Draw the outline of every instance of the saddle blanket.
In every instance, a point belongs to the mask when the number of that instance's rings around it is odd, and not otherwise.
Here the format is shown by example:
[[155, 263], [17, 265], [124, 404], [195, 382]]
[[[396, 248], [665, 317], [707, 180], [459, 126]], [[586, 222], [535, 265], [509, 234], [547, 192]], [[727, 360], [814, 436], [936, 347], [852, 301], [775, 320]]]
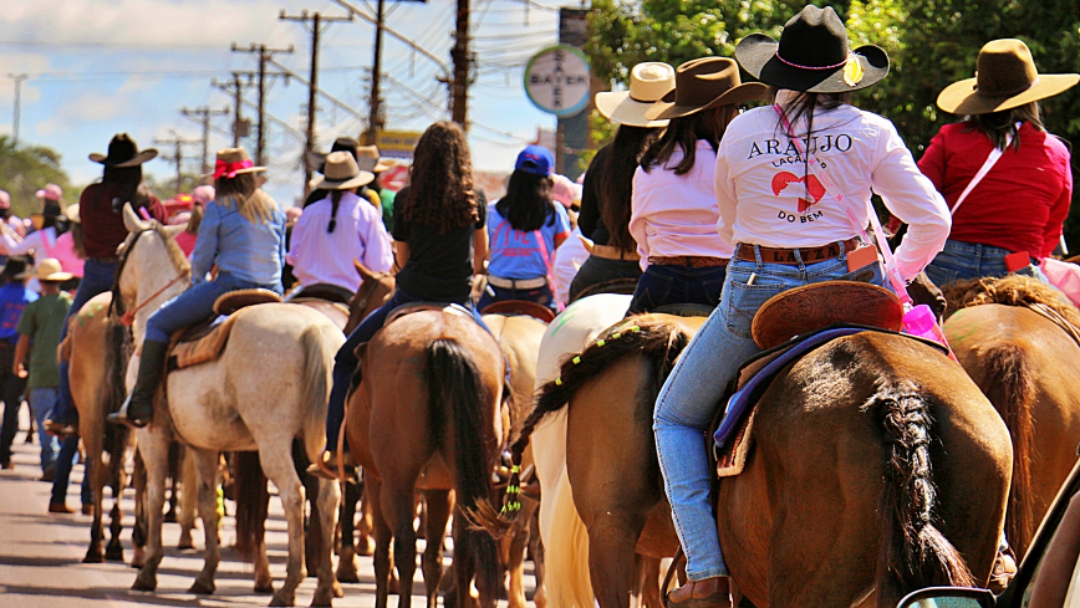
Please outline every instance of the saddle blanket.
[[220, 316], [214, 319], [210, 324], [199, 327], [181, 329], [174, 333], [171, 340], [172, 345], [169, 351], [167, 370], [173, 371], [216, 360], [221, 354], [227, 344], [228, 338], [232, 328], [240, 314], [236, 313], [228, 316]]

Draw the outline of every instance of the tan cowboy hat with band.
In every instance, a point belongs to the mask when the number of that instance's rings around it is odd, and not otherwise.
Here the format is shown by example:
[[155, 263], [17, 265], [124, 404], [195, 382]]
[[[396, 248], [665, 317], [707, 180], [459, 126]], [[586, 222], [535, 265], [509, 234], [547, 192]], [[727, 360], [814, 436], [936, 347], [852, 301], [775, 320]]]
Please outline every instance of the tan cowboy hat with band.
[[62, 282], [70, 280], [75, 276], [72, 273], [63, 271], [61, 264], [56, 258], [45, 258], [37, 265], [36, 272], [36, 277], [39, 281], [56, 282]]
[[374, 144], [367, 146], [359, 146], [356, 151], [357, 153], [357, 163], [361, 170], [368, 171], [374, 173], [383, 173], [396, 166], [396, 161], [389, 159], [385, 159], [381, 158], [378, 148]]
[[730, 58], [710, 57], [692, 60], [681, 65], [676, 69], [675, 78], [676, 83], [675, 88], [654, 104], [645, 114], [648, 120], [672, 119], [691, 115], [701, 111], [725, 105], [734, 105], [749, 101], [763, 99], [768, 89], [765, 85], [758, 83], [741, 83], [738, 64]]
[[337, 151], [329, 154], [326, 158], [324, 170], [324, 174], [313, 180], [311, 185], [313, 189], [333, 190], [348, 190], [369, 184], [376, 178], [372, 172], [360, 170], [356, 159], [347, 151]]
[[151, 148], [140, 152], [134, 140], [126, 132], [114, 136], [108, 145], [108, 154], [94, 153], [89, 154], [89, 161], [117, 168], [127, 168], [134, 167], [153, 159], [158, 155], [158, 150]]
[[217, 150], [214, 173], [202, 177], [212, 177], [216, 180], [223, 177], [230, 179], [242, 174], [266, 171], [266, 167], [255, 166], [250, 156], [242, 146], [238, 148], [228, 148]]
[[1002, 39], [989, 42], [983, 46], [979, 53], [976, 64], [976, 77], [957, 82], [944, 89], [937, 98], [937, 106], [946, 112], [959, 115], [979, 115], [1011, 109], [1060, 94], [1080, 82], [1080, 74], [1039, 74], [1029, 49], [1025, 43], [1016, 39]]
[[617, 124], [637, 127], [654, 128], [667, 126], [668, 120], [649, 120], [644, 116], [651, 106], [675, 88], [675, 70], [669, 64], [658, 62], [644, 62], [636, 65], [631, 70], [628, 91], [596, 93], [595, 100], [596, 108], [604, 117]]

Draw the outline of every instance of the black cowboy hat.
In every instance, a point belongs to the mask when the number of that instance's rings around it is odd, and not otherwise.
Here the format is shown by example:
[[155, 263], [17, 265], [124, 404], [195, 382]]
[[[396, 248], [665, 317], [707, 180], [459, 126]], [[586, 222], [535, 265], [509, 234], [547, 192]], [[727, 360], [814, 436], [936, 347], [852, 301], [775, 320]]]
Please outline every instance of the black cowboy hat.
[[884, 79], [889, 71], [889, 59], [884, 50], [871, 44], [850, 51], [846, 29], [832, 7], [820, 8], [810, 5], [786, 23], [779, 42], [763, 34], [753, 34], [740, 41], [735, 51], [736, 59], [744, 69], [763, 83], [785, 89], [813, 93], [842, 93], [866, 88]]
[[29, 258], [21, 256], [10, 256], [4, 266], [1, 274], [6, 278], [13, 280], [22, 280], [29, 276], [28, 268], [32, 266], [32, 262]]
[[114, 136], [108, 145], [108, 154], [93, 153], [89, 154], [89, 161], [118, 168], [125, 168], [134, 167], [153, 159], [158, 155], [158, 150], [151, 148], [140, 152], [136, 143], [128, 134], [122, 133]]

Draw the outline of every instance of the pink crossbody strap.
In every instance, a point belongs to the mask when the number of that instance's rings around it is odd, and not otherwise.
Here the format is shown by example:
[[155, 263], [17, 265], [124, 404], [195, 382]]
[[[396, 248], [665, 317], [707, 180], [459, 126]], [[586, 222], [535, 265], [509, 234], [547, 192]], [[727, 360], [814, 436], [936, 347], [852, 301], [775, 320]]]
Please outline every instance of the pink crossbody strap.
[[[542, 255], [545, 265], [547, 274], [546, 275], [553, 299], [558, 292], [558, 288], [553, 268], [553, 262], [552, 257], [549, 253], [544, 236], [540, 230], [536, 230], [532, 232], [536, 239]], [[559, 306], [560, 311], [565, 307], [561, 302]]]

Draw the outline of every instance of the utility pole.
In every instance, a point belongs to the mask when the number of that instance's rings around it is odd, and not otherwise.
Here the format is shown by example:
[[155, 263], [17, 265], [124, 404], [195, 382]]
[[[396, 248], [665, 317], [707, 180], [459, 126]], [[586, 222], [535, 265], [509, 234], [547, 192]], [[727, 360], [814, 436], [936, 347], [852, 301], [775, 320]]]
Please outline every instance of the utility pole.
[[206, 106], [202, 106], [190, 111], [187, 107], [181, 108], [181, 113], [188, 118], [196, 119], [201, 124], [203, 129], [202, 144], [202, 155], [201, 174], [204, 175], [210, 173], [209, 158], [209, 145], [211, 122], [212, 116], [226, 116], [231, 112], [228, 107], [219, 110], [215, 110]]
[[170, 145], [174, 146], [175, 152], [173, 156], [166, 159], [175, 162], [177, 171], [176, 192], [179, 195], [182, 191], [182, 181], [183, 145], [195, 145], [203, 143], [201, 139], [186, 139], [176, 134], [175, 130], [171, 132], [174, 136], [170, 138], [154, 138], [153, 142], [158, 145]]
[[231, 47], [232, 52], [244, 52], [258, 55], [259, 64], [257, 85], [258, 89], [258, 124], [256, 154], [255, 165], [264, 166], [265, 137], [265, 96], [266, 90], [265, 83], [267, 75], [266, 70], [266, 63], [274, 54], [283, 53], [290, 54], [294, 52], [294, 48], [291, 44], [288, 48], [270, 48], [263, 44], [258, 45], [251, 43], [247, 49], [241, 48], [234, 42]]
[[451, 110], [452, 120], [467, 130], [467, 104], [470, 73], [469, 34], [470, 0], [457, 0], [455, 43], [451, 51], [451, 55], [453, 63], [453, 78], [451, 94]]
[[[240, 147], [240, 139], [248, 134], [242, 114], [242, 106], [246, 103], [243, 96], [243, 88], [253, 88], [255, 85], [253, 80], [257, 72], [231, 72], [232, 80], [224, 81], [218, 81], [215, 77], [210, 84], [233, 96], [234, 100], [233, 110], [234, 114], [232, 133], [233, 139], [232, 148]], [[245, 76], [248, 78], [246, 84], [241, 78]]]
[[21, 86], [24, 81], [28, 79], [28, 74], [12, 74], [10, 73], [6, 75], [13, 80], [15, 86], [13, 116], [13, 145], [18, 145], [19, 133], [21, 118]]
[[369, 110], [367, 145], [372, 145], [376, 144], [379, 131], [383, 129], [384, 125], [380, 113], [381, 100], [380, 96], [381, 74], [381, 56], [384, 20], [385, 15], [384, 10], [385, 0], [378, 0], [377, 5], [373, 63]]
[[[315, 147], [316, 103], [318, 79], [318, 63], [319, 39], [323, 29], [333, 23], [354, 20], [351, 13], [345, 17], [327, 17], [316, 11], [310, 15], [305, 8], [299, 16], [288, 16], [285, 10], [280, 11], [279, 20], [301, 22], [306, 26], [310, 23], [309, 29], [312, 35], [311, 50], [311, 62], [309, 86], [309, 92], [306, 151], [311, 152]], [[310, 154], [304, 154], [305, 173], [304, 186], [306, 192], [308, 183], [310, 182], [313, 169], [310, 164]]]

